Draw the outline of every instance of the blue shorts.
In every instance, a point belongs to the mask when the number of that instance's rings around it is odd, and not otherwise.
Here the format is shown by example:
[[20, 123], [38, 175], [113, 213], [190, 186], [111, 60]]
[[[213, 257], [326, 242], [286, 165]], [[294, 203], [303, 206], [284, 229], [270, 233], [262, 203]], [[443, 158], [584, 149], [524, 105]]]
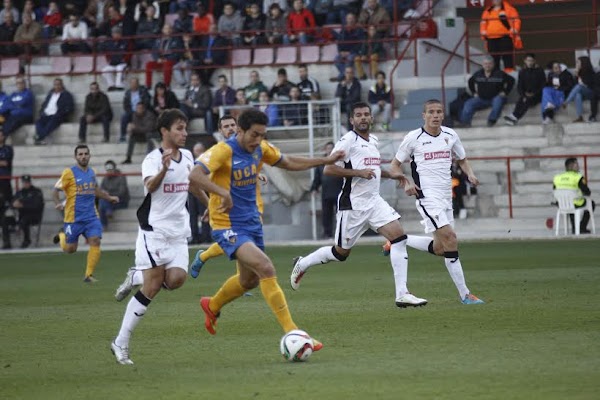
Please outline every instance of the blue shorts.
[[96, 237], [102, 238], [102, 226], [100, 221], [97, 217], [96, 219], [86, 221], [69, 223], [65, 223], [63, 228], [66, 236], [66, 242], [70, 244], [77, 243], [80, 235], [82, 235], [87, 238]]
[[244, 243], [251, 242], [264, 251], [264, 245], [262, 229], [250, 230], [245, 229], [229, 228], [231, 229], [213, 230], [212, 233], [212, 237], [219, 245], [231, 260], [235, 259], [235, 253], [239, 247], [241, 247]]

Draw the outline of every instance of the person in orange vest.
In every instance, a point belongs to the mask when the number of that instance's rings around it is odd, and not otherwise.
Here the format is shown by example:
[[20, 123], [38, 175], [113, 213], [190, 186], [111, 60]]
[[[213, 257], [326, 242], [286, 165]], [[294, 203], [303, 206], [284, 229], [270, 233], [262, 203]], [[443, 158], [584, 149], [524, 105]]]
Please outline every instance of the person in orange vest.
[[514, 71], [514, 64], [513, 49], [517, 40], [517, 48], [522, 47], [519, 34], [521, 27], [521, 21], [517, 11], [507, 0], [493, 0], [492, 5], [484, 10], [480, 24], [480, 32], [482, 39], [486, 42], [487, 50], [493, 57], [497, 67], [500, 68], [500, 60], [503, 60], [505, 73]]

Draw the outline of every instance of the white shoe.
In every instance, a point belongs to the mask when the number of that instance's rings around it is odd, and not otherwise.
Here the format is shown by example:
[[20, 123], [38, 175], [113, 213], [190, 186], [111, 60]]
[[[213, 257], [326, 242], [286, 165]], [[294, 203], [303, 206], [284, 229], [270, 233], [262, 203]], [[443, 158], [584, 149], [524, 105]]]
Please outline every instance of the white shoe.
[[124, 299], [129, 295], [133, 288], [133, 276], [136, 271], [135, 267], [131, 267], [127, 272], [126, 277], [122, 284], [118, 287], [114, 295], [116, 300], [120, 302]]
[[129, 349], [126, 347], [123, 348], [115, 344], [114, 340], [111, 344], [111, 350], [114, 355], [115, 355], [117, 363], [121, 364], [122, 365], [133, 365], [134, 363], [129, 357]]
[[415, 296], [410, 293], [406, 293], [396, 300], [396, 306], [400, 307], [401, 308], [413, 307], [417, 307], [426, 305], [428, 301], [425, 299], [419, 298]]
[[290, 277], [290, 284], [292, 289], [294, 290], [298, 290], [300, 285], [300, 281], [305, 273], [307, 271], [303, 271], [300, 267], [299, 264], [300, 260], [304, 257], [298, 256], [293, 259], [294, 265], [294, 267]]

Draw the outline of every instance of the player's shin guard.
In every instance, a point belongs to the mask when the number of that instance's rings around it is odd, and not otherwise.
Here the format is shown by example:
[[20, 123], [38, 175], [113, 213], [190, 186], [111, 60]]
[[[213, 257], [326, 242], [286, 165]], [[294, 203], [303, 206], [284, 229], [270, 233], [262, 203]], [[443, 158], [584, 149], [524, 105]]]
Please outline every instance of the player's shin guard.
[[223, 285], [211, 299], [209, 305], [210, 310], [216, 315], [220, 312], [221, 308], [225, 305], [239, 297], [240, 297], [244, 294], [246, 290], [241, 284], [239, 280], [239, 275], [237, 274], [227, 279]]
[[433, 240], [429, 237], [418, 236], [412, 235], [407, 235], [407, 239], [406, 246], [422, 251], [428, 251], [433, 254]]
[[267, 303], [276, 317], [284, 332], [288, 332], [295, 329], [298, 329], [296, 325], [293, 321], [283, 292], [277, 282], [277, 277], [272, 277], [270, 278], [265, 278], [260, 280], [260, 287], [264, 298]]
[[315, 265], [328, 263], [332, 261], [345, 261], [347, 257], [340, 254], [336, 251], [335, 246], [325, 246], [318, 249], [299, 260], [298, 264], [302, 271], [306, 271], [311, 267]]
[[87, 256], [87, 262], [85, 276], [86, 277], [92, 276], [94, 272], [99, 261], [101, 253], [100, 247], [98, 246], [90, 246]]
[[470, 292], [466, 285], [462, 267], [459, 257], [458, 251], [452, 251], [450, 252], [445, 252], [444, 257], [445, 265], [459, 293], [461, 299], [464, 299], [466, 295]]
[[407, 244], [407, 235], [403, 235], [391, 241], [390, 256], [391, 265], [393, 269], [396, 293], [396, 299], [398, 299], [405, 294], [408, 293], [407, 284], [408, 255], [406, 246]]
[[130, 338], [133, 331], [144, 315], [151, 301], [139, 290], [129, 301], [125, 312], [120, 330], [114, 343], [120, 347], [128, 347]]
[[203, 262], [207, 262], [209, 259], [217, 257], [224, 254], [224, 252], [221, 247], [217, 243], [213, 243], [208, 249], [202, 252], [200, 256], [200, 260]]

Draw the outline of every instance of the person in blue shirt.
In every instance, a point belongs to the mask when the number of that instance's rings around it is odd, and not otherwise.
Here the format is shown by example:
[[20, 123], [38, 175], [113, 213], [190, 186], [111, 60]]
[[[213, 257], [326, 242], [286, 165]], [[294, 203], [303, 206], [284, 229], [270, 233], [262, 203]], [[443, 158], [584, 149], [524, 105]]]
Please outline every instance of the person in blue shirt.
[[4, 135], [8, 136], [19, 128], [24, 124], [33, 123], [34, 103], [34, 96], [30, 89], [27, 88], [23, 77], [19, 76], [16, 80], [16, 84], [17, 90], [10, 95], [7, 100], [5, 100], [0, 108], [0, 113], [4, 118], [4, 122], [3, 127]]

